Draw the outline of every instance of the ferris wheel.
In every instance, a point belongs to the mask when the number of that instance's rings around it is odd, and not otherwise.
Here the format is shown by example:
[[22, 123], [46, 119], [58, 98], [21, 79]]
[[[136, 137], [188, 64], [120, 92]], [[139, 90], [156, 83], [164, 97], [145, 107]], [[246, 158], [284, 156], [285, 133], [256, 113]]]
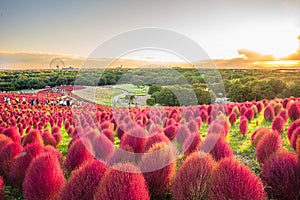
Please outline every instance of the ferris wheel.
[[54, 58], [50, 63], [49, 65], [51, 70], [60, 70], [64, 68], [65, 66], [65, 65], [62, 59], [60, 58]]

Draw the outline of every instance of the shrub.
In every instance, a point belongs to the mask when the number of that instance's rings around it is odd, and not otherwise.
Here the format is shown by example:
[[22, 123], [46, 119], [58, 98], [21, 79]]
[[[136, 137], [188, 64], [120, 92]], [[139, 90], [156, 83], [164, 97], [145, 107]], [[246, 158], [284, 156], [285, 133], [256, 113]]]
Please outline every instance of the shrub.
[[267, 106], [264, 111], [264, 117], [265, 121], [270, 121], [270, 123], [273, 119], [275, 115], [273, 107], [269, 106]]
[[121, 124], [117, 127], [116, 132], [117, 132], [117, 136], [120, 140], [121, 139], [125, 131], [126, 127], [126, 125], [125, 124]]
[[27, 169], [30, 163], [33, 159], [39, 155], [44, 152], [44, 147], [41, 145], [37, 143], [32, 143], [34, 144], [29, 144], [25, 147], [23, 151], [15, 157], [15, 161], [13, 162], [9, 171], [8, 178], [9, 182], [13, 184], [15, 186], [19, 188], [21, 188], [25, 175]]
[[232, 112], [229, 116], [229, 121], [231, 125], [231, 126], [235, 125], [236, 119], [237, 121], [237, 116], [235, 112]]
[[250, 122], [254, 117], [254, 111], [250, 108], [246, 110], [244, 114], [244, 115]]
[[9, 143], [3, 147], [0, 153], [0, 176], [6, 177], [8, 175], [9, 171], [10, 168], [13, 162], [15, 157], [22, 151], [22, 147], [19, 143], [15, 142], [11, 143]]
[[73, 171], [71, 176], [68, 182], [63, 189], [60, 195], [59, 199], [64, 200], [73, 200], [77, 199], [84, 200], [88, 200], [93, 199], [95, 192], [100, 181], [104, 175], [104, 174], [107, 169], [106, 164], [105, 166], [102, 162], [95, 160], [87, 163], [83, 165], [78, 169]]
[[229, 199], [233, 200], [250, 199], [261, 200], [265, 199], [265, 195], [263, 185], [260, 181], [258, 177], [255, 176], [246, 166], [235, 159], [231, 158], [228, 158], [221, 160], [219, 164], [213, 172], [212, 174], [211, 185], [209, 194], [211, 199], [225, 200]]
[[254, 103], [251, 107], [251, 108], [253, 111], [254, 112], [254, 116], [257, 116], [258, 112], [258, 109], [256, 105]]
[[147, 135], [144, 129], [138, 126], [134, 127], [128, 131], [128, 134], [124, 134], [122, 137], [121, 144], [120, 142], [120, 147], [123, 147], [128, 145], [132, 147], [135, 153], [143, 153], [146, 143], [147, 138], [146, 137]]
[[298, 160], [300, 163], [300, 138], [298, 138], [296, 142], [296, 152], [298, 156]]
[[277, 116], [280, 112], [282, 109], [283, 108], [281, 103], [277, 103], [274, 107], [275, 116]]
[[[190, 131], [190, 133], [197, 133], [198, 135], [199, 129], [198, 123], [194, 120], [190, 120], [187, 126]], [[201, 124], [200, 125], [201, 127]]]
[[256, 147], [256, 155], [258, 162], [262, 165], [275, 153], [279, 150], [281, 149], [282, 143], [281, 135], [276, 131], [271, 132], [264, 134], [262, 137], [259, 141]]
[[268, 194], [270, 199], [283, 199], [287, 200], [292, 199], [299, 199], [300, 191], [300, 167], [299, 162], [296, 157], [296, 156], [289, 152], [283, 152], [283, 151], [276, 154], [267, 162], [263, 165], [261, 174], [261, 178], [265, 185], [266, 185], [265, 190]]
[[171, 140], [173, 140], [175, 138], [178, 128], [179, 127], [174, 125], [170, 125], [168, 126], [163, 130], [165, 135]]
[[44, 143], [44, 145], [50, 145], [55, 147], [57, 142], [56, 143], [56, 139], [53, 137], [54, 136], [47, 131], [44, 131], [43, 135], [42, 136]]
[[2, 177], [0, 175], [0, 200], [4, 200], [5, 191], [4, 190], [4, 182]]
[[7, 135], [0, 134], [0, 153], [2, 149], [6, 144], [11, 143], [14, 141], [9, 137], [5, 136]]
[[103, 134], [101, 134], [95, 138], [94, 139], [92, 142], [93, 147], [95, 152], [95, 155], [97, 159], [101, 159], [105, 161], [105, 160], [109, 159], [109, 157], [113, 154], [114, 150], [114, 146], [112, 142]]
[[28, 144], [35, 143], [37, 143], [41, 145], [44, 145], [44, 143], [43, 139], [39, 130], [35, 129], [31, 130], [28, 134], [26, 134], [22, 140], [22, 144], [24, 147]]
[[74, 144], [72, 144], [66, 156], [65, 163], [64, 162], [65, 167], [69, 173], [70, 172], [72, 171], [76, 168], [77, 168], [84, 163], [84, 162], [93, 160], [94, 158], [94, 157], [88, 150], [80, 139], [77, 139]]
[[300, 139], [300, 127], [298, 127], [293, 131], [292, 135], [291, 140], [290, 140], [292, 148], [296, 150], [296, 142], [299, 137]]
[[52, 135], [56, 141], [56, 145], [54, 146], [56, 146], [61, 142], [62, 138], [62, 137], [61, 133], [57, 132], [53, 133]]
[[62, 165], [63, 161], [63, 157], [60, 151], [52, 146], [49, 145], [44, 147], [44, 152], [46, 153], [50, 153], [52, 155], [56, 156], [60, 164], [61, 163]]
[[166, 136], [161, 132], [148, 138], [145, 146], [145, 151], [148, 151], [154, 144], [163, 142], [164, 143], [169, 144], [170, 142], [169, 138]]
[[232, 114], [233, 112], [237, 115], [235, 116], [240, 116], [239, 106], [238, 108], [238, 106], [234, 106], [232, 110]]
[[214, 159], [217, 161], [221, 160], [223, 158], [228, 157], [232, 157], [233, 155], [232, 149], [226, 141], [224, 136], [222, 135], [211, 134], [206, 136], [204, 141], [201, 145], [201, 146], [200, 150], [206, 153], [211, 153]]
[[254, 147], [256, 147], [258, 143], [262, 136], [264, 136], [266, 134], [272, 132], [266, 127], [261, 127], [257, 129], [252, 133], [251, 138], [251, 142]]
[[20, 142], [21, 140], [21, 138], [18, 131], [15, 127], [10, 127], [6, 129], [3, 131], [3, 134], [7, 136], [8, 137], [9, 137], [15, 142]]
[[191, 134], [186, 140], [183, 145], [183, 149], [182, 147], [184, 153], [184, 157], [186, 157], [190, 154], [194, 152], [199, 150], [201, 145], [201, 138], [200, 134], [196, 133], [198, 134]]
[[200, 112], [200, 116], [202, 121], [203, 122], [207, 123], [208, 115], [207, 111], [206, 111], [202, 109]]
[[182, 124], [180, 125], [179, 125], [176, 136], [176, 140], [179, 145], [183, 145], [183, 144], [185, 141], [191, 134], [187, 126]]
[[239, 125], [239, 129], [240, 133], [244, 136], [248, 133], [249, 129], [248, 124], [248, 119], [246, 118], [242, 118], [240, 121]]
[[[138, 155], [139, 154], [135, 154], [133, 148], [130, 146], [126, 146], [119, 148], [115, 150], [113, 155], [111, 156], [109, 160], [109, 164], [112, 165], [119, 163], [136, 163], [136, 158]], [[137, 159], [139, 160], [139, 156]]]
[[211, 178], [212, 172], [217, 165], [217, 164], [211, 156], [210, 154], [205, 154], [201, 152], [194, 152], [186, 159], [181, 167], [178, 171], [172, 187], [172, 191], [175, 199], [177, 200], [194, 199], [207, 199], [210, 186], [211, 182]]
[[278, 131], [278, 133], [282, 134], [284, 130], [285, 122], [285, 120], [280, 116], [276, 116], [278, 117], [275, 117], [272, 123], [272, 130], [274, 130]]
[[226, 137], [230, 130], [230, 126], [227, 120], [216, 120], [212, 122], [212, 123], [207, 130], [207, 134], [220, 134], [225, 136]]
[[288, 110], [288, 114], [289, 118], [293, 121], [297, 120], [300, 116], [300, 108], [299, 103], [294, 102], [293, 104], [292, 102], [290, 106], [289, 104]]
[[118, 200], [150, 200], [149, 193], [147, 187], [146, 182], [142, 174], [136, 167], [131, 164], [119, 164], [115, 165], [108, 169], [104, 176], [101, 180], [99, 184], [95, 195], [93, 200], [101, 200], [105, 199]]
[[176, 166], [176, 160], [177, 156], [175, 147], [171, 145], [167, 145], [166, 143], [157, 143], [152, 146], [143, 156], [141, 160], [140, 168], [143, 173], [145, 179], [147, 183], [151, 198], [155, 198], [154, 199], [162, 197], [170, 188], [173, 182], [175, 176]]
[[279, 114], [277, 115], [280, 116], [284, 119], [285, 123], [288, 119], [287, 111], [285, 110], [281, 110]]
[[29, 166], [27, 170], [23, 184], [23, 195], [25, 199], [32, 200], [40, 199], [51, 200], [56, 198], [60, 192], [64, 185], [66, 181], [63, 173], [59, 163], [56, 157], [48, 153], [44, 153], [34, 159]]
[[289, 126], [289, 127], [287, 131], [287, 135], [290, 142], [291, 141], [292, 135], [294, 130], [298, 127], [300, 127], [300, 119], [296, 120]]
[[113, 143], [114, 143], [114, 132], [112, 130], [108, 129], [104, 129], [103, 131], [102, 129], [102, 133]]

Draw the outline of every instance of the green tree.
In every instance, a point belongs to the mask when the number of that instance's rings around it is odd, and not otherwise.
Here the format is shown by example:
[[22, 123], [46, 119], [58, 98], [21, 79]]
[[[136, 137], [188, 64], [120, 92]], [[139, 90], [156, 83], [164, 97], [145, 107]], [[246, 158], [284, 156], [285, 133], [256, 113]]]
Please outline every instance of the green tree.
[[148, 94], [152, 95], [152, 94], [156, 92], [160, 92], [162, 90], [162, 86], [158, 84], [154, 84], [150, 86], [148, 90]]
[[151, 98], [146, 99], [146, 104], [150, 106], [152, 106], [156, 104], [155, 99], [153, 97], [149, 97]]

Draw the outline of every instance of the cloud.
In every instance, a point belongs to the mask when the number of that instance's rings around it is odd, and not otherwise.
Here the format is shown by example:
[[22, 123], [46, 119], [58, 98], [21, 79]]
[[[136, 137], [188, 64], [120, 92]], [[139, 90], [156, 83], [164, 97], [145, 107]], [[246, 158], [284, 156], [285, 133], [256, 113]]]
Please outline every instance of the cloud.
[[272, 61], [276, 59], [271, 55], [268, 55], [262, 54], [252, 50], [244, 49], [239, 49], [238, 52], [238, 54], [242, 55], [246, 58], [245, 59], [253, 61]]
[[285, 57], [279, 59], [282, 60], [300, 60], [300, 34], [298, 37], [299, 46], [297, 50], [295, 51], [297, 52], [292, 53]]

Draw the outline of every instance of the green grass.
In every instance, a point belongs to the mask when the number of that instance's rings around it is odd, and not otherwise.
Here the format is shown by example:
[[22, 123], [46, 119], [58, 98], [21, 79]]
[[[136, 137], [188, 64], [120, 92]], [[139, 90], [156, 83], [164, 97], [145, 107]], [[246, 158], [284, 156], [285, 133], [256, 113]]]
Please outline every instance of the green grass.
[[57, 147], [62, 154], [63, 156], [67, 156], [66, 155], [68, 151], [68, 144], [71, 139], [71, 138], [64, 127], [62, 127], [61, 132], [62, 136], [62, 140], [61, 141]]
[[114, 89], [119, 89], [127, 91], [127, 92], [132, 94], [136, 96], [143, 96], [147, 95], [147, 94], [149, 87], [150, 86], [143, 86], [139, 88], [136, 86], [132, 84], [122, 84], [118, 85], [115, 85], [111, 87]]

